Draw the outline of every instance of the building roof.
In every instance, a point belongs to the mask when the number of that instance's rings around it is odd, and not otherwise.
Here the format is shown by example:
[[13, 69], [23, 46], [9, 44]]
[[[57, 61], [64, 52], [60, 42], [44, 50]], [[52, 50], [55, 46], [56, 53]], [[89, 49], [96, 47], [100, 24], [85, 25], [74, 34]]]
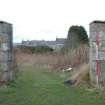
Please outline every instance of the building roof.
[[57, 43], [54, 41], [46, 41], [46, 44], [51, 45], [55, 45]]
[[53, 45], [60, 44], [64, 44], [66, 39], [64, 38], [56, 38], [56, 40], [55, 41], [51, 41], [39, 40], [34, 40], [26, 41], [22, 41], [23, 44], [38, 45]]
[[64, 44], [66, 40], [65, 38], [56, 38], [56, 44]]

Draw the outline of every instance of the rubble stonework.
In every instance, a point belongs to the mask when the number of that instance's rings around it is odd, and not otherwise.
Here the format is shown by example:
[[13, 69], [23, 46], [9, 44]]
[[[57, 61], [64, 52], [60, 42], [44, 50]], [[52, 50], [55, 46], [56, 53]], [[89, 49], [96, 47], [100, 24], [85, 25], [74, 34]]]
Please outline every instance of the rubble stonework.
[[12, 62], [12, 55], [13, 44], [13, 40], [12, 36], [13, 38], [12, 33], [12, 24], [2, 21], [0, 21], [0, 81], [5, 81], [12, 80], [13, 79], [13, 75]]
[[92, 21], [94, 22], [90, 23], [90, 78], [92, 82], [97, 83], [103, 83], [105, 80], [105, 22], [103, 21]]

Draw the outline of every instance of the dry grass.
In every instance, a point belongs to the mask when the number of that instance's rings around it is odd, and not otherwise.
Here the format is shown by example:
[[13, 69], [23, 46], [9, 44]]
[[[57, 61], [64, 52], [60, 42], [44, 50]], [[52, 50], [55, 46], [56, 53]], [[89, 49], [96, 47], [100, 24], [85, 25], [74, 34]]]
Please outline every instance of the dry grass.
[[39, 65], [40, 66], [46, 65], [52, 67], [57, 67], [58, 62], [60, 62], [64, 60], [64, 56], [62, 54], [54, 53], [40, 54], [36, 54], [24, 53], [19, 50], [17, 50], [16, 54], [17, 62], [20, 64], [34, 65], [37, 66]]
[[60, 53], [55, 53], [55, 52], [53, 53], [39, 54], [25, 53], [18, 49], [16, 52], [16, 58], [18, 63], [21, 64], [35, 65], [38, 66], [38, 65], [41, 66], [46, 65], [54, 69], [58, 69], [61, 70], [68, 67], [70, 64], [73, 67], [77, 67], [84, 63], [87, 63], [88, 62], [89, 48], [87, 45], [81, 45], [80, 47], [75, 49], [71, 49], [68, 53], [64, 55]]
[[89, 64], [85, 64], [87, 63], [83, 64], [77, 69], [79, 70], [75, 70], [77, 71], [72, 75], [73, 76], [69, 79], [77, 82], [76, 83], [75, 85], [76, 85], [82, 82], [82, 81], [86, 81], [89, 80]]
[[65, 56], [65, 63], [72, 65], [73, 67], [77, 67], [84, 63], [88, 63], [89, 59], [89, 46], [85, 45], [83, 45], [79, 46], [79, 47], [74, 49], [70, 49], [69, 51]]

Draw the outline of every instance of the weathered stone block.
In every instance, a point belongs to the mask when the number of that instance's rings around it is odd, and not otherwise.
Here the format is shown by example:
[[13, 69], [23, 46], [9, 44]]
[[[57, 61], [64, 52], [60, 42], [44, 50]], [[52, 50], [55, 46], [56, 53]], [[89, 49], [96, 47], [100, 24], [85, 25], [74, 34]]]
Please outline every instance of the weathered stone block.
[[[99, 83], [103, 82], [101, 81], [105, 81], [105, 22], [97, 21], [95, 21], [91, 23], [90, 26], [90, 78], [92, 82], [97, 82], [97, 78], [96, 76], [97, 72], [96, 74], [97, 69], [95, 68], [98, 68], [98, 73], [99, 71], [98, 76]], [[97, 62], [98, 59], [99, 61], [98, 67], [96, 63]], [[98, 39], [97, 39], [96, 35], [98, 31]], [[97, 40], [98, 40], [98, 44], [97, 45]]]
[[13, 80], [14, 76], [14, 75], [13, 71], [5, 71], [1, 73], [0, 81], [4, 82], [3, 81]]
[[12, 51], [13, 45], [12, 30], [12, 24], [10, 24], [6, 22], [0, 21], [0, 70], [1, 78], [0, 76], [1, 80], [1, 81], [5, 81], [10, 80], [13, 78], [12, 75], [13, 77], [12, 72], [13, 74], [12, 62], [11, 64], [12, 60]]

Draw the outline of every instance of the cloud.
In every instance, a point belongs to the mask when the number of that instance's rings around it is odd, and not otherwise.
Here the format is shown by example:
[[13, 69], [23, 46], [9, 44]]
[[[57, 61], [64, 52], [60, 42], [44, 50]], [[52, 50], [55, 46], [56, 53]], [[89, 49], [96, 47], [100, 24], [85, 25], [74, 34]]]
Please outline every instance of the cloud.
[[67, 36], [67, 32], [70, 26], [73, 25], [83, 25], [87, 30], [89, 34], [89, 23], [94, 20], [104, 20], [105, 18], [104, 9], [105, 11], [105, 5], [104, 7], [105, 1], [103, 0], [80, 0], [0, 0], [0, 19], [12, 23], [14, 27], [14, 40], [17, 41], [15, 40], [30, 39], [52, 39], [56, 38], [56, 36], [62, 37], [66, 37]]

